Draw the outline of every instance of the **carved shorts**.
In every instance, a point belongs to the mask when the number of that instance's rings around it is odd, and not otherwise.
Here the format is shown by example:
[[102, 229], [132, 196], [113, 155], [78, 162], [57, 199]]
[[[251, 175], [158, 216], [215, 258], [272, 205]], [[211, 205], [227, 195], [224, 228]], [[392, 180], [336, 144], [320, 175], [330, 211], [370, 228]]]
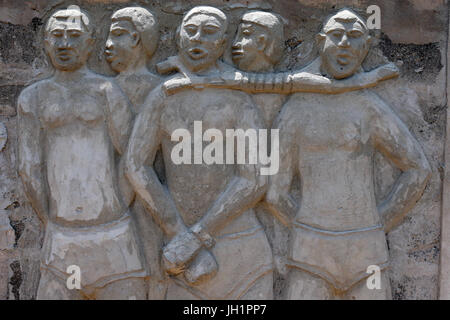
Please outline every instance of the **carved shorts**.
[[46, 232], [43, 249], [43, 256], [41, 262], [41, 268], [47, 269], [64, 281], [71, 275], [67, 273], [67, 268], [72, 265], [80, 267], [82, 288], [100, 288], [114, 281], [132, 277], [145, 277], [146, 273], [138, 247], [135, 230], [132, 228], [130, 215], [126, 214], [122, 219], [100, 226], [81, 228], [62, 227], [49, 221]]
[[[202, 299], [228, 299], [233, 300], [241, 298], [248, 290], [255, 283], [269, 273], [273, 272], [273, 260], [271, 248], [264, 231], [262, 227], [257, 220], [253, 211], [253, 209], [244, 213], [237, 218], [216, 237], [216, 244], [211, 250], [218, 264], [218, 272], [214, 277], [207, 281], [196, 286], [191, 286], [186, 283], [182, 275], [173, 279], [168, 289], [167, 296], [168, 299], [187, 299], [191, 298]], [[263, 281], [271, 281], [270, 285], [271, 291], [273, 286], [272, 277], [268, 280], [264, 279]], [[272, 297], [262, 296], [261, 299], [271, 299]], [[233, 230], [245, 228], [239, 232], [232, 232]]]
[[345, 291], [361, 280], [371, 275], [366, 273], [368, 266], [373, 265], [379, 266], [381, 270], [387, 268], [389, 258], [385, 235], [384, 231], [381, 226], [377, 226], [369, 228], [339, 232], [328, 231], [318, 229], [296, 222], [294, 224], [292, 244], [290, 249], [289, 266], [298, 268], [311, 273], [325, 280], [335, 288], [341, 290]]

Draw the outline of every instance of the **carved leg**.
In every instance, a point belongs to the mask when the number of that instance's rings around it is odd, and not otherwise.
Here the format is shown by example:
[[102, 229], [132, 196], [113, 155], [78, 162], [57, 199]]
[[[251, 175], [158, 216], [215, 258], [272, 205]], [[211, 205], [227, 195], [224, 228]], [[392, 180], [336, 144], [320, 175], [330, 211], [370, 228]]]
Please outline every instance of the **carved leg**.
[[386, 270], [380, 273], [381, 279], [381, 289], [374, 289], [370, 290], [367, 286], [366, 279], [362, 280], [349, 290], [346, 293], [343, 298], [351, 300], [392, 300], [391, 291], [390, 280]]
[[42, 270], [36, 300], [80, 300], [84, 299], [84, 298], [80, 291], [75, 289], [69, 290], [66, 283], [61, 279], [57, 277], [51, 272], [47, 270]]
[[100, 289], [97, 289], [95, 295], [95, 299], [100, 300], [147, 300], [147, 292], [148, 290], [146, 282], [144, 278], [129, 278], [127, 279], [119, 280], [111, 283]]
[[195, 300], [208, 299], [208, 297], [202, 297], [194, 295], [194, 293], [190, 291], [186, 288], [182, 286], [177, 284], [173, 279], [169, 280], [166, 298], [168, 300]]
[[287, 295], [286, 298], [290, 300], [331, 300], [335, 299], [331, 286], [324, 280], [309, 273], [299, 269], [294, 268], [290, 270], [288, 277]]
[[262, 276], [262, 277], [257, 279], [245, 293], [240, 298], [240, 300], [273, 300], [273, 272], [271, 271]]

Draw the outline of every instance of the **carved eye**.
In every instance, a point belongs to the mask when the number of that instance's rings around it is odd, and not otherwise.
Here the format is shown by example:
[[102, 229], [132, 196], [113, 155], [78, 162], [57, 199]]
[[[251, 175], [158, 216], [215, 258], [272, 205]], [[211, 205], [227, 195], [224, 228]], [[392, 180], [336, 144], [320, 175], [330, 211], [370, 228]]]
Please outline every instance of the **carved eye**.
[[53, 35], [51, 36], [57, 37], [58, 37], [58, 38], [63, 36], [63, 32], [59, 31], [54, 31], [50, 33]]
[[122, 30], [113, 30], [112, 33], [115, 37], [119, 37], [123, 35], [125, 32]]
[[250, 30], [246, 29], [242, 31], [242, 34], [246, 36], [250, 36], [252, 33]]
[[331, 32], [331, 36], [337, 39], [340, 39], [342, 37], [343, 33], [343, 31], [337, 30]]
[[358, 38], [363, 36], [363, 33], [361, 31], [355, 30], [353, 30], [349, 32], [348, 35], [349, 37], [354, 38]]
[[81, 32], [77, 31], [69, 31], [68, 33], [71, 38], [77, 38], [81, 36]]
[[219, 29], [215, 27], [211, 26], [205, 26], [204, 31], [207, 34], [211, 35], [217, 33]]
[[190, 25], [186, 26], [184, 27], [186, 28], [184, 28], [186, 32], [190, 35], [194, 35], [197, 31], [197, 27]]

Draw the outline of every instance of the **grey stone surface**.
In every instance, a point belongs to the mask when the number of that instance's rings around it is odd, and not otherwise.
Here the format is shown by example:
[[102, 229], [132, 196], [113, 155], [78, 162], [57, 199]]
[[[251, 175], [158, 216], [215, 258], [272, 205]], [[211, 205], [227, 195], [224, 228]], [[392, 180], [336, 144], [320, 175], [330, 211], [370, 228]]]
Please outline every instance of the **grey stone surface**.
[[[446, 116], [448, 5], [447, 1], [364, 1], [265, 1], [215, 0], [205, 1], [134, 1], [133, 5], [139, 4], [151, 11], [159, 22], [160, 39], [157, 50], [145, 58], [149, 72], [128, 78], [111, 68], [104, 50], [110, 32], [111, 18], [118, 9], [129, 6], [129, 0], [84, 0], [76, 3], [88, 12], [93, 24], [95, 41], [87, 65], [96, 73], [107, 76], [117, 76], [114, 81], [127, 93], [137, 112], [136, 106], [158, 80], [148, 88], [138, 87], [143, 93], [134, 98], [130, 93], [143, 79], [157, 77], [156, 64], [178, 54], [175, 35], [184, 13], [196, 5], [211, 5], [224, 11], [229, 18], [227, 40], [222, 61], [233, 66], [233, 46], [238, 42], [236, 32], [243, 16], [249, 10], [267, 10], [279, 14], [285, 22], [284, 54], [279, 63], [261, 70], [238, 66], [244, 71], [289, 71], [298, 70], [315, 59], [318, 53], [315, 38], [326, 16], [347, 5], [363, 16], [368, 5], [375, 4], [380, 5], [382, 17], [381, 32], [375, 35], [373, 46], [363, 64], [366, 71], [370, 71], [390, 60], [399, 66], [400, 75], [397, 79], [378, 83], [372, 90], [387, 103], [420, 144], [431, 167], [431, 178], [421, 198], [412, 208], [402, 223], [387, 234], [390, 263], [388, 271], [393, 299], [438, 299], [441, 230], [442, 190], [445, 166], [444, 159]], [[40, 256], [44, 239], [44, 227], [28, 201], [18, 174], [18, 156], [17, 101], [23, 88], [52, 75], [53, 69], [43, 50], [44, 27], [47, 20], [57, 9], [67, 8], [73, 2], [60, 0], [42, 1], [15, 1], [1, 0], [0, 6], [0, 120], [7, 129], [8, 141], [0, 156], [0, 193], [2, 216], [0, 230], [6, 230], [8, 245], [0, 247], [0, 299], [36, 299], [40, 277]], [[263, 227], [274, 256], [274, 298], [282, 299], [289, 280], [281, 267], [288, 248], [282, 245], [289, 240], [286, 230], [269, 213], [261, 202], [255, 208], [256, 216]], [[146, 215], [145, 209], [136, 205], [131, 210], [132, 219], [148, 224], [143, 230], [155, 230], [155, 234], [141, 236], [143, 252], [155, 254], [160, 257], [163, 246], [162, 233], [157, 223]], [[387, 195], [400, 172], [380, 155], [376, 155], [374, 162], [375, 192], [376, 200], [380, 201]], [[260, 106], [282, 105], [285, 98], [275, 93], [250, 92], [252, 104]], [[154, 282], [148, 292], [150, 297], [161, 298], [158, 294], [167, 290], [163, 273], [155, 259], [151, 257], [150, 272], [160, 272], [160, 279]], [[155, 165], [156, 173], [162, 182], [169, 173], [163, 164]], [[272, 110], [264, 113], [263, 119], [267, 126], [278, 112]], [[106, 297], [118, 289], [113, 287]], [[227, 83], [238, 88], [239, 83]]]

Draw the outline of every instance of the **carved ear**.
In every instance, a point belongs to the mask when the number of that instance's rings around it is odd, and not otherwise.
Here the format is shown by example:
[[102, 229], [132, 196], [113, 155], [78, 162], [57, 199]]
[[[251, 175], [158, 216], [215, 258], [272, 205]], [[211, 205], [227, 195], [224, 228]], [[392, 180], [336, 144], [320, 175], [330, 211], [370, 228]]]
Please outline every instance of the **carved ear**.
[[319, 47], [324, 40], [325, 40], [326, 36], [324, 33], [321, 32], [317, 34], [316, 37], [316, 42], [318, 46], [319, 44]]
[[370, 48], [373, 42], [373, 37], [369, 35], [367, 37], [366, 44], [367, 42], [367, 47]]
[[140, 41], [141, 40], [140, 35], [138, 32], [134, 32], [130, 35], [132, 35], [133, 41], [132, 47], [134, 48], [137, 47]]
[[257, 43], [258, 44], [257, 47], [258, 51], [262, 52], [266, 49], [267, 45], [267, 36], [265, 34], [261, 34], [263, 35], [258, 36]]
[[175, 34], [175, 41], [178, 48], [180, 47], [180, 42], [181, 38], [180, 35], [181, 29], [181, 25], [177, 27]]
[[221, 44], [223, 44], [221, 45], [225, 48], [226, 45], [228, 41], [227, 35], [225, 34]]
[[49, 41], [46, 36], [45, 38], [44, 36], [44, 40], [43, 42], [45, 51], [47, 51], [49, 47]]

